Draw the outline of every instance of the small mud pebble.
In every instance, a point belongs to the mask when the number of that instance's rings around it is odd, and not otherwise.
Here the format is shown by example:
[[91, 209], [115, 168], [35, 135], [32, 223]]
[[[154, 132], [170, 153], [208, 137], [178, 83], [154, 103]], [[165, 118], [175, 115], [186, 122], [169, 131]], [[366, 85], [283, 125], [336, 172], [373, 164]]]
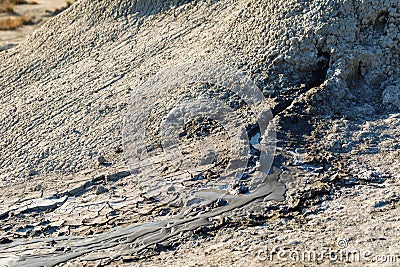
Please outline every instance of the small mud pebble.
[[122, 147], [118, 147], [116, 148], [115, 149], [115, 153], [119, 154], [123, 152], [123, 151]]
[[101, 186], [101, 185], [97, 187], [96, 191], [96, 195], [97, 195], [108, 192], [108, 189], [103, 186]]
[[102, 156], [99, 156], [97, 160], [99, 164], [105, 164], [106, 163], [106, 159]]
[[7, 237], [3, 237], [1, 238], [0, 239], [0, 244], [8, 244], [14, 242], [12, 240]]
[[29, 170], [28, 172], [28, 176], [34, 176], [38, 174], [38, 172], [34, 170]]

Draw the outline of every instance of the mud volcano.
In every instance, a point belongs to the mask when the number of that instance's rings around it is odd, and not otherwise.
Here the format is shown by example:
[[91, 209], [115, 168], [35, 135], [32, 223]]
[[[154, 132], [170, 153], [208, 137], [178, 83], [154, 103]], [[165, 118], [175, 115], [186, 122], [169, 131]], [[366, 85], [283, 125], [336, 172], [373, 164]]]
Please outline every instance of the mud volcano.
[[[372, 261], [395, 264], [399, 262], [400, 141], [400, 78], [399, 74], [400, 12], [398, 0], [312, 1], [279, 0], [275, 1], [110, 1], [91, 1], [81, 0], [45, 24], [20, 45], [0, 53], [0, 266], [106, 265], [117, 266], [137, 264], [148, 266], [236, 265], [313, 264], [367, 264]], [[360, 258], [329, 257], [321, 248], [340, 254], [352, 250]], [[291, 255], [316, 254], [316, 258], [289, 257]]]

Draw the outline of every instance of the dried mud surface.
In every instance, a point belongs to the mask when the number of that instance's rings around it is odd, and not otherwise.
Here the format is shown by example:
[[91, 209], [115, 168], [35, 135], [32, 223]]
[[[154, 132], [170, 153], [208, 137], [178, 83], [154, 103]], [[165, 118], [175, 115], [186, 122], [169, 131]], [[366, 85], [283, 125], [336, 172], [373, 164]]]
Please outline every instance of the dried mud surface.
[[[345, 248], [371, 252], [373, 256], [393, 255], [397, 262], [362, 261], [349, 263], [359, 265], [399, 265], [400, 142], [400, 79], [399, 72], [400, 12], [398, 0], [374, 1], [297, 1], [289, 0], [267, 1], [113, 1], [81, 1], [45, 24], [20, 45], [0, 53], [0, 151], [0, 265], [25, 266], [59, 265], [164, 266], [184, 266], [345, 265], [344, 261], [324, 258], [310, 262], [282, 260], [275, 254], [269, 257], [272, 248], [320, 252], [321, 248], [341, 249]], [[122, 133], [131, 98], [144, 80], [175, 65], [196, 62], [209, 62], [226, 65], [244, 72], [260, 89], [271, 107], [276, 125], [278, 142], [270, 177], [261, 190], [206, 202], [190, 210], [186, 194], [165, 191], [163, 197], [138, 189], [138, 180], [147, 178], [131, 175], [125, 163]], [[161, 164], [148, 166], [147, 172], [161, 179], [178, 179], [188, 186], [213, 180], [211, 169], [221, 166], [205, 166], [194, 174], [178, 168], [160, 168]], [[190, 135], [196, 132], [198, 125], [186, 125], [186, 136], [180, 144], [190, 157], [197, 152], [190, 147]], [[157, 144], [157, 129], [150, 123], [147, 130], [151, 141]], [[254, 121], [239, 106], [238, 110], [250, 128]], [[156, 109], [148, 121], [158, 122], [163, 113]], [[178, 90], [170, 96], [178, 99], [183, 93]], [[172, 105], [160, 98], [160, 107]]]

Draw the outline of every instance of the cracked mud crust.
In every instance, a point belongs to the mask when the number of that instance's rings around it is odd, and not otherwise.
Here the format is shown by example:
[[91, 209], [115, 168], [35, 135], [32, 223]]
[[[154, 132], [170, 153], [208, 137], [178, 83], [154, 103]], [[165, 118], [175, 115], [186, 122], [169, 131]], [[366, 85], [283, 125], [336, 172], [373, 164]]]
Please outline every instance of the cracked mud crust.
[[[397, 266], [399, 261], [400, 139], [400, 81], [399, 72], [400, 12], [398, 0], [340, 1], [246, 0], [194, 1], [90, 1], [82, 0], [46, 23], [21, 44], [0, 54], [0, 266], [83, 265], [201, 266], [330, 265], [346, 265], [343, 261], [324, 258], [310, 262], [283, 260], [270, 252], [272, 248], [296, 251], [345, 248], [396, 257], [397, 262], [384, 262], [385, 266]], [[198, 205], [195, 198], [191, 202], [178, 191], [149, 192], [139, 190], [138, 177], [131, 174], [125, 164], [123, 140], [124, 115], [129, 111], [131, 100], [142, 83], [161, 71], [183, 63], [197, 62], [222, 64], [245, 73], [259, 88], [271, 107], [277, 131], [277, 147], [267, 186], [253, 194], [221, 198]], [[206, 184], [228, 157], [225, 152], [216, 166], [204, 166], [193, 173], [177, 168], [163, 168], [163, 164], [149, 166], [147, 172], [159, 179], [175, 179], [194, 186]], [[197, 157], [198, 148], [189, 146], [198, 135], [218, 139], [224, 128], [205, 121], [185, 124], [179, 142], [188, 157]], [[156, 123], [162, 120], [164, 109], [174, 104], [161, 97], [145, 128], [152, 145], [158, 146]], [[253, 134], [254, 122], [244, 106], [235, 99], [228, 98], [244, 119], [247, 132]], [[190, 85], [210, 92], [209, 97], [215, 97], [219, 89], [209, 84]], [[169, 94], [169, 99], [178, 100], [184, 96], [184, 87]], [[370, 264], [370, 260], [350, 262], [357, 265]], [[146, 96], [149, 92], [142, 88], [140, 94]], [[218, 151], [228, 150], [223, 145]]]

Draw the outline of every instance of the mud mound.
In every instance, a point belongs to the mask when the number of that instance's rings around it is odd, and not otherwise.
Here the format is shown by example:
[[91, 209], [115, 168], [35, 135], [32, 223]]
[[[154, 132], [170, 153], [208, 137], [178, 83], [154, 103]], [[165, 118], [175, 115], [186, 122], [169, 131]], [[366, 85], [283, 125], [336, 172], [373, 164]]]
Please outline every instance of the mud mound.
[[[0, 122], [0, 185], [4, 197], [0, 198], [0, 218], [7, 227], [0, 231], [4, 237], [1, 242], [12, 242], [14, 237], [53, 237], [57, 235], [90, 235], [110, 231], [119, 225], [128, 225], [180, 213], [181, 203], [169, 198], [170, 205], [160, 204], [154, 196], [145, 196], [136, 191], [135, 181], [125, 167], [123, 140], [124, 115], [130, 112], [131, 97], [138, 95], [139, 84], [161, 71], [183, 63], [209, 62], [239, 70], [252, 79], [267, 100], [277, 121], [279, 151], [274, 163], [274, 177], [288, 185], [287, 201], [274, 205], [275, 215], [258, 210], [260, 224], [280, 216], [311, 216], [325, 218], [320, 214], [312, 214], [322, 202], [334, 199], [338, 191], [361, 184], [398, 183], [398, 111], [400, 107], [399, 72], [400, 12], [398, 0], [362, 1], [244, 1], [90, 1], [82, 0], [48, 22], [21, 45], [0, 53], [0, 101], [1, 105]], [[147, 130], [154, 143], [148, 150], [157, 149], [158, 128], [154, 126], [164, 115], [164, 108], [172, 104], [160, 99], [159, 107], [148, 121]], [[240, 102], [235, 109], [244, 118], [246, 131], [254, 135], [254, 121]], [[164, 178], [186, 175], [184, 170], [160, 170]], [[230, 210], [234, 220], [245, 214], [246, 209]], [[177, 100], [184, 94], [178, 89], [165, 99]], [[197, 124], [183, 134], [196, 133], [196, 127], [215, 128]], [[4, 258], [16, 253], [12, 244]], [[356, 213], [359, 208], [353, 207], [343, 217]], [[218, 91], [212, 84], [198, 88]], [[224, 225], [238, 226], [223, 220], [215, 230]], [[189, 179], [199, 180], [201, 170]], [[169, 239], [164, 236], [150, 245]], [[376, 196], [382, 194], [372, 190], [367, 193]], [[398, 198], [394, 197], [387, 203], [397, 203]], [[141, 89], [140, 95], [146, 97], [146, 89]], [[259, 154], [252, 147], [255, 160]], [[273, 204], [264, 204], [260, 206], [266, 208]], [[186, 230], [197, 229], [193, 225]]]
[[398, 81], [399, 33], [397, 1], [375, 1], [348, 3], [322, 1], [299, 3], [293, 1], [253, 2], [240, 1], [233, 4], [225, 1], [216, 1], [209, 4], [201, 1], [171, 2], [128, 1], [120, 3], [94, 3], [82, 1], [67, 12], [56, 18], [34, 33], [30, 39], [14, 50], [2, 53], [1, 68], [2, 112], [2, 158], [0, 168], [9, 175], [21, 177], [25, 170], [34, 169], [43, 173], [54, 172], [71, 173], [93, 166], [98, 155], [106, 156], [116, 162], [121, 159], [114, 154], [113, 148], [120, 146], [122, 115], [129, 101], [130, 92], [140, 80], [166, 66], [189, 61], [217, 61], [247, 72], [264, 92], [279, 100], [290, 101], [292, 90], [297, 91], [324, 83], [322, 90], [330, 91], [322, 97], [322, 107], [348, 108], [343, 103], [360, 106], [363, 112], [374, 114], [379, 104], [398, 105]]

